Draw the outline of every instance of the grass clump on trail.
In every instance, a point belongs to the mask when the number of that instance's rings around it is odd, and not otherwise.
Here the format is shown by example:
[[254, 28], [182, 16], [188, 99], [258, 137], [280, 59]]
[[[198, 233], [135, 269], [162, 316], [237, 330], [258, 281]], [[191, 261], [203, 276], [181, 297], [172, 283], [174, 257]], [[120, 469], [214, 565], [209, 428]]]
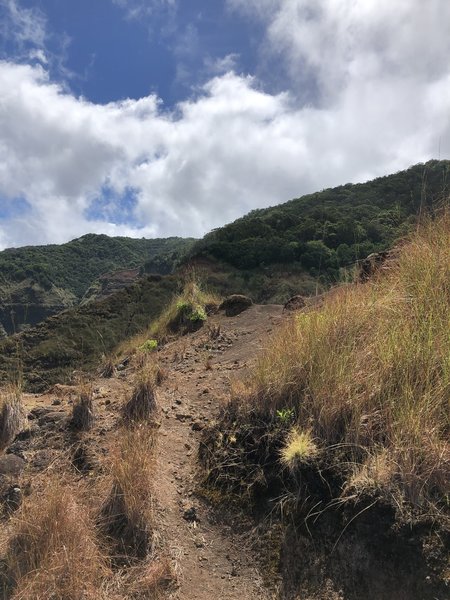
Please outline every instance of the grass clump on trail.
[[156, 387], [158, 384], [160, 376], [160, 370], [157, 363], [146, 361], [137, 373], [134, 387], [130, 397], [124, 404], [122, 410], [122, 415], [125, 423], [129, 425], [147, 422], [155, 415], [157, 408]]
[[71, 487], [55, 478], [45, 481], [45, 487], [39, 495], [32, 495], [24, 504], [15, 518], [13, 524], [14, 535], [9, 539], [5, 561], [9, 591], [8, 597], [26, 600], [77, 600], [84, 598], [93, 600], [99, 597], [98, 590], [102, 579], [108, 572], [97, 543], [95, 526], [85, 508], [80, 503]]
[[23, 407], [21, 390], [19, 385], [10, 385], [0, 391], [0, 450], [4, 449], [14, 438], [26, 424], [25, 412]]
[[95, 420], [93, 401], [93, 392], [89, 387], [85, 387], [81, 392], [78, 398], [73, 405], [72, 416], [70, 422], [71, 428], [77, 431], [87, 431], [91, 429]]
[[191, 276], [186, 283], [182, 292], [174, 297], [167, 308], [153, 324], [149, 330], [151, 335], [161, 341], [165, 340], [172, 335], [179, 333], [184, 334], [198, 329], [206, 321], [208, 313], [220, 304], [220, 299], [215, 294], [204, 291], [195, 276]]
[[117, 443], [113, 451], [108, 465], [111, 478], [111, 487], [108, 497], [103, 506], [101, 513], [101, 527], [110, 540], [114, 550], [114, 557], [121, 562], [129, 563], [136, 559], [145, 559], [152, 551], [155, 523], [152, 489], [155, 471], [155, 458], [154, 453], [156, 442], [156, 435], [154, 430], [148, 427], [140, 426], [132, 428], [122, 428], [119, 432]]

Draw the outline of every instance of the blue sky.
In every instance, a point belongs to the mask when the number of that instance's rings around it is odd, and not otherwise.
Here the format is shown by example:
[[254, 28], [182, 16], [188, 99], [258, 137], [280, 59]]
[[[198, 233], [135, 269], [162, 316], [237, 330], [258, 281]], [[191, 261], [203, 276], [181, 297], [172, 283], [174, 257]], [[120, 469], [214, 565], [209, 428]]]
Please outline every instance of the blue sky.
[[50, 52], [63, 58], [64, 73], [58, 72], [58, 60], [50, 70], [57, 79], [61, 74], [68, 79], [72, 92], [99, 104], [129, 98], [138, 99], [152, 93], [157, 94], [168, 108], [192, 93], [193, 86], [200, 84], [214, 72], [214, 64], [232, 54], [241, 71], [252, 72], [256, 69], [256, 50], [263, 34], [262, 26], [246, 18], [240, 18], [228, 8], [224, 1], [185, 0], [179, 3], [161, 2], [124, 2], [108, 0], [79, 0], [75, 1], [43, 0], [39, 2], [22, 1], [24, 9], [39, 9], [49, 32], [46, 46]]
[[0, 0], [0, 248], [27, 244], [63, 242], [88, 232], [136, 236], [200, 235], [253, 209], [272, 205], [309, 192], [342, 183], [362, 181], [405, 168], [417, 162], [450, 156], [450, 2], [439, 0], [289, 0]]

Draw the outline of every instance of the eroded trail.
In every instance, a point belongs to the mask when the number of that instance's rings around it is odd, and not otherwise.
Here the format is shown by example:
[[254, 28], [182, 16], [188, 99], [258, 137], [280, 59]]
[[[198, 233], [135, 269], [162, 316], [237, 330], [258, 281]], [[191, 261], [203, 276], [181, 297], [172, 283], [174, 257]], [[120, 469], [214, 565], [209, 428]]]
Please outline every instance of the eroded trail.
[[[264, 343], [264, 339], [281, 317], [281, 306], [254, 306], [235, 317], [216, 316], [211, 319], [207, 328], [167, 346], [160, 352], [160, 360], [169, 375], [159, 391], [162, 419], [156, 480], [156, 493], [163, 526], [164, 536], [177, 563], [179, 574], [179, 587], [172, 597], [181, 600], [210, 600], [217, 597], [225, 599], [260, 599], [269, 598], [256, 567], [256, 563], [247, 541], [230, 527], [215, 523], [214, 515], [196, 494], [197, 454], [201, 428], [215, 417], [229, 390], [230, 380], [251, 363], [257, 351]], [[211, 327], [217, 333], [220, 326], [220, 334], [212, 340]], [[208, 361], [209, 356], [215, 357]]]
[[[237, 316], [229, 317], [219, 314], [211, 317], [202, 329], [168, 344], [158, 352], [158, 359], [166, 377], [157, 391], [160, 423], [154, 486], [157, 530], [165, 553], [169, 553], [176, 567], [177, 585], [167, 594], [174, 600], [253, 600], [270, 598], [270, 594], [265, 590], [248, 534], [242, 533], [235, 527], [219, 522], [218, 516], [198, 494], [199, 478], [198, 452], [202, 429], [217, 417], [221, 406], [228, 400], [231, 379], [241, 376], [254, 360], [260, 348], [267, 344], [267, 336], [282, 318], [282, 307], [277, 305], [255, 305]], [[24, 400], [30, 422], [30, 432], [12, 444], [9, 450], [16, 462], [14, 477], [18, 478], [23, 470], [23, 480], [33, 490], [35, 479], [48, 470], [69, 470], [72, 477], [83, 479], [89, 474], [100, 479], [104, 476], [102, 465], [115, 443], [120, 426], [120, 410], [124, 400], [132, 392], [135, 370], [131, 367], [121, 369], [116, 377], [109, 379], [100, 378], [91, 382], [94, 393], [95, 426], [77, 439], [67, 426], [73, 404], [79, 393], [79, 387], [58, 385], [44, 395], [24, 394]], [[82, 450], [78, 459], [74, 453], [78, 448]]]

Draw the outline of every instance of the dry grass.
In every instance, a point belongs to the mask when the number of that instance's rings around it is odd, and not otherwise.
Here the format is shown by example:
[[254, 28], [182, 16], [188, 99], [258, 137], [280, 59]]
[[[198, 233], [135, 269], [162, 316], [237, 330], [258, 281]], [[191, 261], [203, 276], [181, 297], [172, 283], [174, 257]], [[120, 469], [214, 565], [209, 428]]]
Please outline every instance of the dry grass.
[[9, 577], [10, 593], [6, 596], [18, 600], [79, 600], [83, 598], [95, 600], [98, 596], [97, 591], [102, 579], [108, 572], [97, 543], [95, 527], [85, 507], [81, 505], [73, 489], [68, 485], [55, 478], [49, 478], [45, 482], [45, 487], [39, 494], [35, 493], [27, 499], [13, 521], [12, 526], [14, 533], [9, 541], [5, 559], [7, 573]]
[[134, 388], [130, 397], [124, 404], [122, 410], [122, 415], [125, 423], [129, 424], [147, 422], [154, 416], [157, 410], [156, 387], [161, 376], [160, 371], [156, 364], [147, 364], [137, 373]]
[[208, 312], [213, 308], [219, 306], [221, 300], [218, 296], [203, 289], [194, 276], [190, 278], [185, 285], [183, 291], [178, 295], [174, 297], [172, 301], [166, 309], [152, 325], [149, 331], [149, 336], [164, 342], [170, 335], [194, 329], [206, 320]]
[[448, 210], [439, 220], [423, 224], [418, 232], [403, 247], [398, 258], [387, 271], [365, 284], [348, 286], [334, 292], [318, 310], [300, 313], [275, 337], [259, 361], [244, 395], [248, 407], [268, 415], [275, 415], [277, 410], [293, 409], [300, 427], [309, 427], [321, 446], [344, 445], [355, 449], [355, 460], [360, 462], [363, 455], [370, 462], [382, 452], [386, 452], [391, 474], [406, 497], [418, 506], [431, 497], [444, 500], [449, 491], [450, 459], [449, 432], [450, 362], [450, 216]]
[[215, 294], [204, 290], [195, 273], [191, 273], [186, 276], [186, 281], [182, 292], [174, 296], [170, 303], [158, 318], [147, 329], [120, 343], [113, 354], [118, 359], [122, 357], [130, 357], [149, 354], [142, 349], [149, 340], [155, 340], [160, 344], [165, 343], [171, 336], [193, 330], [205, 321], [210, 310], [220, 305], [222, 299]]
[[151, 561], [146, 565], [135, 568], [131, 568], [127, 574], [125, 587], [128, 593], [128, 597], [133, 598], [133, 600], [158, 600], [165, 597], [165, 592], [172, 586], [176, 579], [176, 575], [174, 569], [170, 560], [166, 558]]
[[79, 398], [73, 403], [72, 415], [70, 423], [71, 428], [78, 431], [86, 431], [92, 428], [95, 419], [93, 403], [93, 393], [91, 388], [85, 387], [81, 392]]
[[123, 429], [118, 432], [118, 440], [109, 460], [109, 470], [111, 478], [110, 492], [101, 512], [101, 523], [104, 531], [110, 539], [119, 560], [124, 560], [136, 558], [142, 559], [148, 556], [152, 549], [155, 528], [154, 523], [154, 512], [152, 490], [155, 468], [155, 433], [153, 429], [142, 426], [129, 429]]
[[21, 388], [16, 385], [11, 385], [0, 391], [0, 450], [4, 449], [26, 425], [25, 413], [22, 402]]
[[318, 449], [309, 431], [301, 431], [296, 427], [292, 428], [287, 437], [285, 444], [282, 448], [280, 453], [281, 457], [281, 462], [287, 467], [292, 469], [296, 467], [300, 464], [308, 461], [315, 457], [318, 453]]

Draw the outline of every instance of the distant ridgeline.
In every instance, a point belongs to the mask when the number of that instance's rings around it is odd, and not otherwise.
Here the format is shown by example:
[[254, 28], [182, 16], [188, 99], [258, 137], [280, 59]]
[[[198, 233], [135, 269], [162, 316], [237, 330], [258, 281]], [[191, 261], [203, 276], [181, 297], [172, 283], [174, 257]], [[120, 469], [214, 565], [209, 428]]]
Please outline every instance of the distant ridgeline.
[[[86, 294], [91, 298], [95, 298], [108, 285], [108, 277], [104, 275], [115, 272], [115, 283], [120, 289], [120, 277], [116, 272], [121, 270], [139, 269], [136, 273], [140, 272], [166, 274], [172, 272], [184, 254], [193, 245], [194, 239], [171, 238], [163, 239], [136, 239], [89, 234], [63, 245], [32, 246], [0, 251], [0, 336], [18, 331], [30, 325], [34, 325], [49, 316], [81, 303]], [[130, 271], [124, 273], [124, 284], [130, 283]]]
[[407, 232], [421, 212], [432, 212], [449, 193], [450, 161], [445, 160], [439, 161], [433, 160], [423, 164], [415, 165], [407, 170], [362, 184], [348, 184], [301, 197], [271, 208], [254, 210], [247, 215], [224, 227], [214, 230], [193, 246], [191, 257], [207, 257], [222, 261], [241, 270], [248, 270], [276, 264], [291, 264], [326, 285], [339, 279], [343, 268], [350, 265], [372, 253], [390, 248], [396, 240]]

